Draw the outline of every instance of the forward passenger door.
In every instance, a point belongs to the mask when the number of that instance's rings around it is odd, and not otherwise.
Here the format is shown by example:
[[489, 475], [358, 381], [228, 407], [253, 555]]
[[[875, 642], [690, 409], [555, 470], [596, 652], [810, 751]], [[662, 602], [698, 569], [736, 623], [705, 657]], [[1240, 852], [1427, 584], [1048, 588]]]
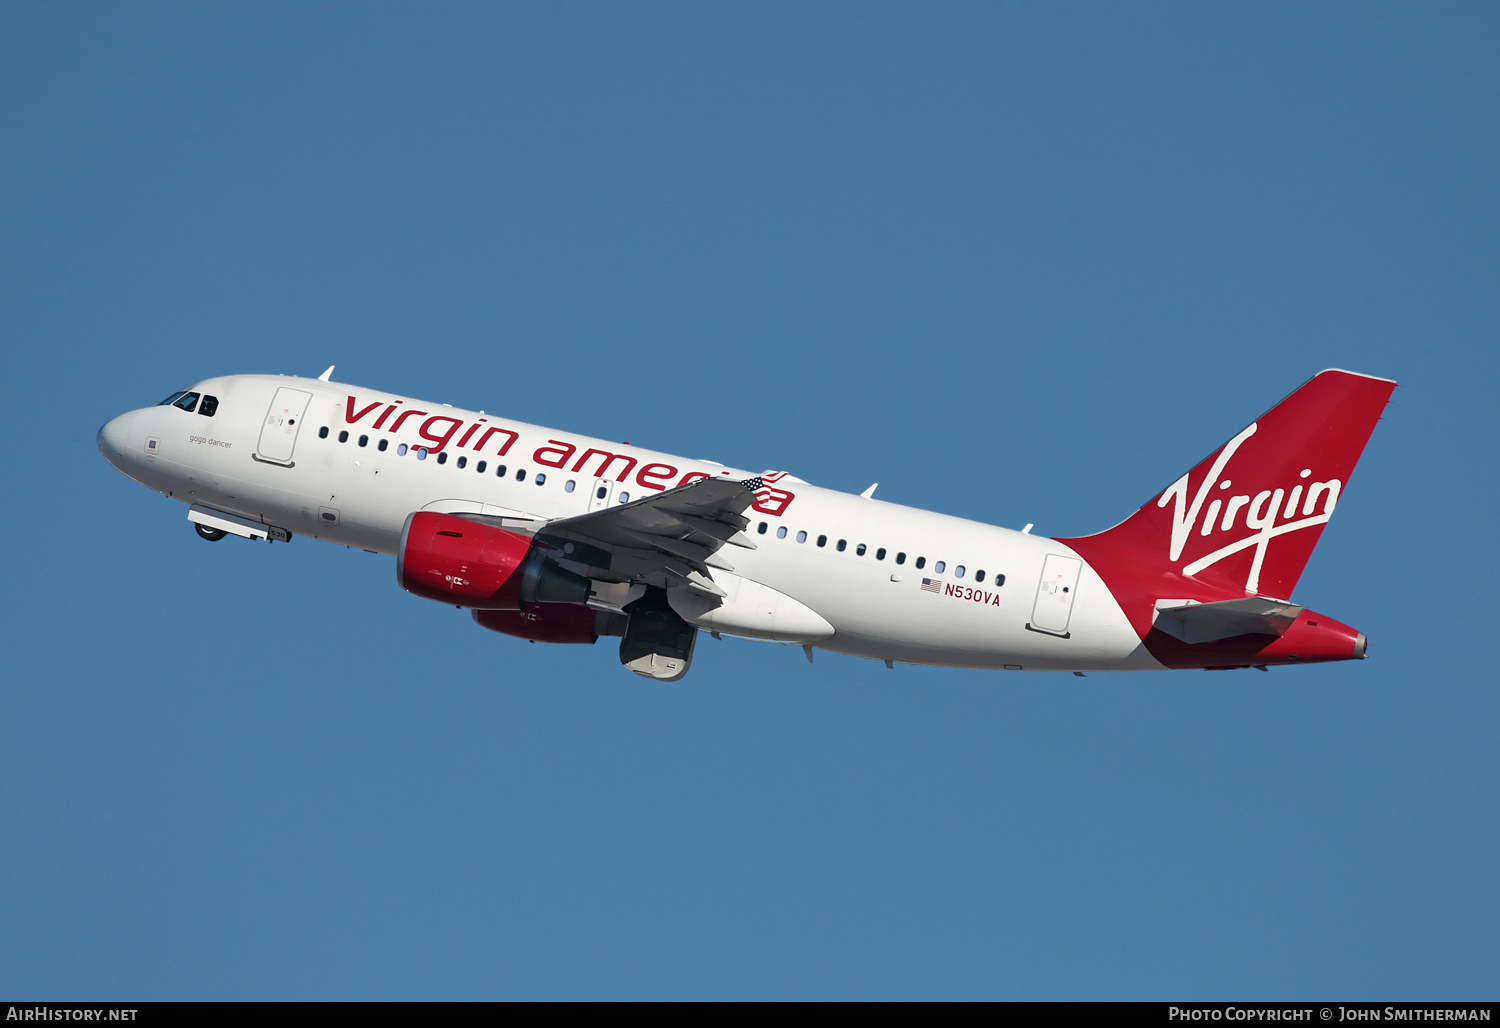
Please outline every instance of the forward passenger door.
[[293, 466], [292, 456], [305, 411], [311, 399], [311, 392], [281, 386], [276, 392], [267, 413], [253, 458], [262, 462]]

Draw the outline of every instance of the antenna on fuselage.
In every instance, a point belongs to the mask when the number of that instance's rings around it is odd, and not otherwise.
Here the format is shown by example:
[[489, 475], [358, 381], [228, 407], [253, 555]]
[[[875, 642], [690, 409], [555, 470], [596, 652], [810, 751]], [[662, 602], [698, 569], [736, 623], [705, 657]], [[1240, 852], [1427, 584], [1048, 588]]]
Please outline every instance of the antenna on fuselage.
[[326, 382], [330, 381], [330, 377], [334, 369], [335, 365], [330, 365], [318, 378], [318, 380]]

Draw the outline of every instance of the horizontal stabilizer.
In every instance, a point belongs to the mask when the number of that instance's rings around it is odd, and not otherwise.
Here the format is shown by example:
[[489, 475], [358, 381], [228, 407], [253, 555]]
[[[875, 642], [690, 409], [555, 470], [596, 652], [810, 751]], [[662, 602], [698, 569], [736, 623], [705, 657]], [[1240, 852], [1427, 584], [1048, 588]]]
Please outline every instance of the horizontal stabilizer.
[[1280, 636], [1288, 629], [1305, 608], [1296, 604], [1264, 597], [1248, 597], [1205, 604], [1187, 600], [1157, 600], [1154, 627], [1188, 644], [1198, 644], [1244, 635]]

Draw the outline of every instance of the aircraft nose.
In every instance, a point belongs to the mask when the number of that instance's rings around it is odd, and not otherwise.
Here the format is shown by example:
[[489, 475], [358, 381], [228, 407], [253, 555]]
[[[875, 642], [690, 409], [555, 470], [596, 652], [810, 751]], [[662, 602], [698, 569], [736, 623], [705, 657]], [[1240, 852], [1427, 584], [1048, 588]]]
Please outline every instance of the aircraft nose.
[[134, 411], [114, 418], [107, 422], [98, 430], [96, 442], [102, 456], [115, 468], [123, 471], [127, 450], [128, 426]]

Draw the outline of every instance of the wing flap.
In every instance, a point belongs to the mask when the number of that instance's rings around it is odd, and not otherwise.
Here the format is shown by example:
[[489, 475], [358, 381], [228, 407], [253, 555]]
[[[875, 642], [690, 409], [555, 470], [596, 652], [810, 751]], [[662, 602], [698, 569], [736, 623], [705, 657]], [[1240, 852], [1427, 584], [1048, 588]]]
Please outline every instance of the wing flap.
[[712, 581], [710, 568], [732, 571], [734, 567], [718, 553], [726, 544], [754, 550], [756, 544], [743, 533], [750, 523], [743, 513], [754, 502], [759, 480], [736, 481], [721, 478], [701, 479], [618, 506], [549, 522], [538, 536], [569, 553], [571, 558], [634, 580], [655, 581], [658, 586], [683, 585], [715, 597], [724, 597], [724, 591]]

